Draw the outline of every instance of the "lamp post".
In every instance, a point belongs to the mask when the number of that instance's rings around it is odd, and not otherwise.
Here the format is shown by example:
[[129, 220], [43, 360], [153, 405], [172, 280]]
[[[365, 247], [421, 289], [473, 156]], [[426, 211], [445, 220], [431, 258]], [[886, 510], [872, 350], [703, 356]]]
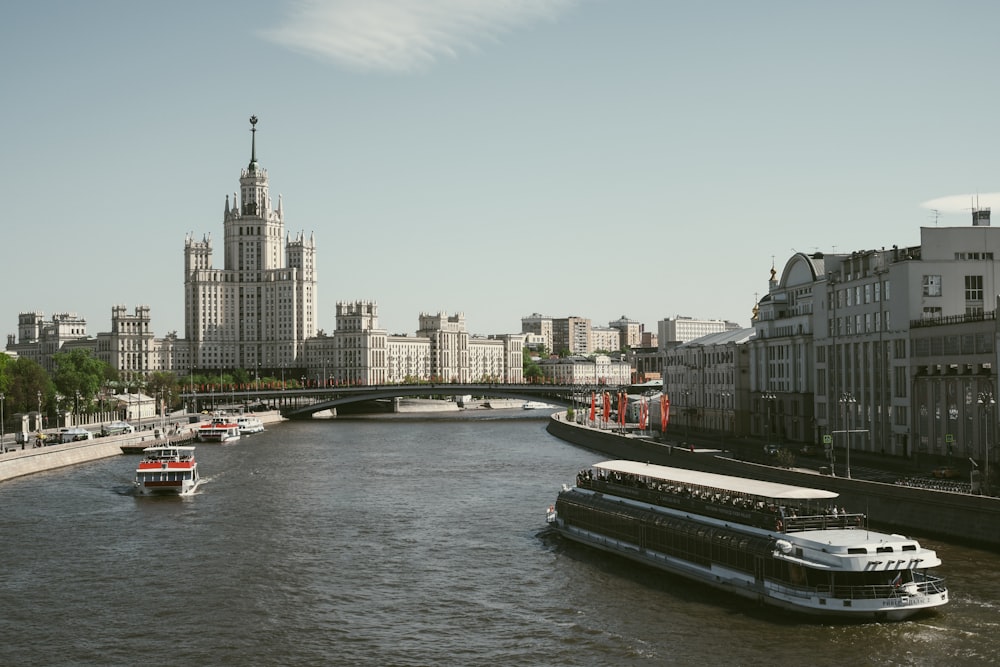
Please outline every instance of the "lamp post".
[[41, 391], [37, 391], [38, 413], [38, 424], [36, 424], [37, 430], [41, 433], [45, 425], [42, 422], [42, 398]]
[[852, 405], [856, 404], [856, 400], [850, 392], [844, 392], [839, 399], [842, 409], [846, 414], [845, 421], [846, 429], [845, 433], [846, 437], [846, 478], [851, 479], [850, 463], [851, 437], [851, 420], [853, 409]]
[[74, 426], [80, 426], [79, 415], [79, 406], [80, 392], [75, 390], [74, 399], [75, 399], [74, 406]]
[[684, 408], [683, 413], [685, 416], [685, 439], [689, 441], [690, 435], [690, 422], [692, 418], [692, 411], [690, 405], [690, 401], [691, 391], [685, 390], [680, 393], [684, 398]]
[[772, 429], [771, 425], [772, 413], [772, 407], [773, 403], [776, 399], [776, 395], [770, 391], [764, 391], [761, 395], [762, 400], [766, 401], [767, 409], [766, 434], [766, 445], [771, 446], [771, 437]]
[[0, 452], [4, 452], [3, 446], [4, 434], [4, 415], [3, 411], [5, 398], [5, 394], [2, 392], [0, 392]]
[[984, 426], [984, 469], [983, 473], [984, 479], [982, 484], [988, 495], [990, 487], [989, 465], [990, 461], [990, 442], [989, 438], [991, 417], [990, 416], [990, 411], [996, 402], [992, 392], [988, 391], [979, 392], [977, 402], [982, 408], [985, 423]]
[[732, 396], [731, 392], [722, 392], [720, 396], [722, 404], [721, 406], [722, 410], [722, 440], [723, 450], [725, 447], [726, 435], [729, 427], [728, 416], [728, 404]]

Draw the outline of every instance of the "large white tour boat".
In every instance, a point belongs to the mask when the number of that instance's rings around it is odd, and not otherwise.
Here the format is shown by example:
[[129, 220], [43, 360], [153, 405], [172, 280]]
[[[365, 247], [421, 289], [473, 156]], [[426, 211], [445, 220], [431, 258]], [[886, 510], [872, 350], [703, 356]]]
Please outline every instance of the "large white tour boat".
[[241, 436], [241, 432], [239, 424], [235, 421], [227, 417], [215, 417], [209, 422], [204, 423], [200, 425], [197, 431], [197, 439], [201, 442], [211, 442], [224, 443], [239, 440]]
[[849, 513], [835, 504], [838, 494], [828, 491], [621, 460], [601, 462], [578, 474], [576, 487], [565, 485], [547, 515], [548, 524], [565, 537], [774, 606], [800, 613], [865, 621], [899, 620], [949, 602], [944, 579], [929, 572], [942, 563], [935, 552], [904, 536], [871, 531], [864, 514]]
[[201, 481], [194, 455], [195, 446], [184, 446], [165, 445], [144, 448], [143, 457], [137, 467], [134, 485], [137, 493], [141, 495], [188, 495], [194, 493]]

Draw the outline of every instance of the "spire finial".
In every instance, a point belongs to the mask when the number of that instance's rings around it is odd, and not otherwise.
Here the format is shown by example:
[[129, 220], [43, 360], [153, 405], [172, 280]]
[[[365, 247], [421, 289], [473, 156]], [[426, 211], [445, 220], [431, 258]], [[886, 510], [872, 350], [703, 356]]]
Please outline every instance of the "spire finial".
[[249, 167], [251, 171], [255, 170], [256, 161], [255, 144], [255, 140], [256, 126], [258, 119], [256, 115], [252, 115], [250, 118], [252, 137], [252, 150], [251, 161]]

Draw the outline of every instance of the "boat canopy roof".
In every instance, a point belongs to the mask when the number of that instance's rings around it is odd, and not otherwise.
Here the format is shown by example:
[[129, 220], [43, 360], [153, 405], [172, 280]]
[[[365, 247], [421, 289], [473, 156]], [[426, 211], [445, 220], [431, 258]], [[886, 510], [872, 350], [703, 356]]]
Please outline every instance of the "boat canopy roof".
[[774, 499], [821, 500], [837, 498], [839, 494], [829, 491], [704, 472], [676, 468], [626, 460], [611, 460], [592, 465], [594, 469], [611, 472], [625, 473], [663, 481], [729, 491], [736, 493]]
[[160, 445], [148, 447], [143, 449], [143, 453], [155, 453], [172, 452], [189, 453], [195, 450], [194, 446], [161, 445]]

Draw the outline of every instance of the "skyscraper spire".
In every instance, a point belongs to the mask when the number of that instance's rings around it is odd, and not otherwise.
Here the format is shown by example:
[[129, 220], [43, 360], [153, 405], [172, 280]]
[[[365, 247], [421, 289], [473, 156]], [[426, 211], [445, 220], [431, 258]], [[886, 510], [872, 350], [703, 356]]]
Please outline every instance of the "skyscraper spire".
[[247, 170], [252, 173], [256, 172], [257, 164], [255, 146], [255, 139], [256, 125], [258, 121], [257, 115], [252, 115], [250, 118], [252, 137], [252, 147], [251, 160]]

